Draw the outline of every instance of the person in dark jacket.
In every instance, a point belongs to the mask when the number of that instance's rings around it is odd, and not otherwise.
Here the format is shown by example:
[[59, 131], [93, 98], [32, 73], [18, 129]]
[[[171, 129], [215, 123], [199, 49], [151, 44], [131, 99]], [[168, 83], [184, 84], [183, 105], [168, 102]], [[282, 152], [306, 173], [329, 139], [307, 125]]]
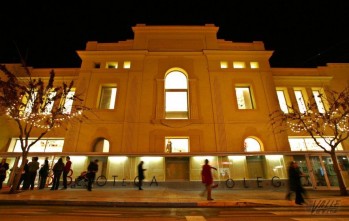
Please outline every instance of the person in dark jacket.
[[97, 159], [93, 160], [95, 161], [91, 161], [87, 169], [88, 173], [87, 174], [88, 180], [88, 184], [87, 189], [88, 191], [92, 191], [92, 183], [94, 182], [96, 175], [96, 174], [98, 170], [98, 164], [99, 160]]
[[39, 189], [44, 189], [46, 184], [46, 181], [48, 176], [49, 170], [49, 165], [47, 157], [44, 162], [44, 165], [40, 168], [39, 172], [40, 180]]
[[146, 171], [146, 169], [143, 169], [143, 165], [144, 163], [142, 160], [138, 165], [138, 173], [139, 185], [138, 183], [139, 190], [143, 190], [142, 187], [143, 181], [145, 178], [144, 171]]
[[66, 158], [65, 168], [64, 166], [63, 175], [63, 186], [62, 190], [67, 189], [67, 178], [69, 171], [70, 173], [72, 162], [71, 163], [70, 158], [68, 155]]
[[28, 170], [29, 172], [27, 177], [29, 184], [28, 188], [29, 187], [32, 191], [34, 188], [34, 184], [38, 169], [39, 169], [39, 166], [38, 157], [33, 157], [31, 162], [28, 163]]
[[288, 170], [289, 188], [288, 192], [286, 196], [287, 199], [290, 199], [291, 197], [292, 192], [294, 192], [296, 196], [295, 199], [295, 203], [299, 205], [301, 205], [306, 202], [305, 201], [303, 195], [305, 192], [301, 182], [301, 177], [305, 175], [300, 171], [300, 169], [297, 163], [298, 162], [293, 161], [291, 161]]
[[17, 190], [19, 190], [21, 184], [23, 183], [22, 190], [28, 189], [29, 185], [27, 177], [29, 173], [28, 161], [30, 160], [26, 159], [25, 160], [25, 164], [23, 170], [21, 174], [20, 180], [17, 186]]
[[3, 158], [0, 164], [0, 189], [2, 189], [2, 184], [6, 178], [6, 172], [9, 168], [9, 164], [7, 163], [5, 158]]
[[64, 166], [63, 160], [64, 159], [60, 158], [59, 159], [55, 164], [52, 170], [53, 170], [54, 176], [52, 186], [50, 190], [57, 190], [59, 186], [60, 178], [63, 171], [65, 164]]

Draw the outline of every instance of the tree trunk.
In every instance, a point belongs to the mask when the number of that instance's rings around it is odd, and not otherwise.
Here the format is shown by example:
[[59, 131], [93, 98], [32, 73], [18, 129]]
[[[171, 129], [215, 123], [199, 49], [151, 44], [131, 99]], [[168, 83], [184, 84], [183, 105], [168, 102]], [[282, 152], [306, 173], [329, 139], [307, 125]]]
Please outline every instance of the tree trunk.
[[331, 158], [333, 162], [334, 170], [337, 176], [339, 188], [340, 190], [340, 195], [343, 196], [347, 196], [348, 194], [343, 178], [341, 174], [341, 168], [339, 167], [338, 160], [334, 151], [331, 151]]
[[22, 155], [22, 159], [20, 167], [16, 170], [14, 179], [11, 187], [9, 193], [16, 193], [17, 191], [17, 187], [19, 183], [22, 173], [22, 172], [24, 169], [24, 167], [26, 163], [25, 159], [27, 159], [28, 152], [27, 154], [27, 152], [23, 152]]

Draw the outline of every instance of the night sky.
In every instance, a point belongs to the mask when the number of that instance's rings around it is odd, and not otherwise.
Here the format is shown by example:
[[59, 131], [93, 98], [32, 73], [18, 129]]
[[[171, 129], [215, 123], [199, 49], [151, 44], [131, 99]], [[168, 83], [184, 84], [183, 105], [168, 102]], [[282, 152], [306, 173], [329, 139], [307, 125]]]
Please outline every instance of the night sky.
[[138, 1], [128, 0], [124, 2], [119, 0], [109, 1], [80, 1], [76, 0], [64, 1], [56, 1], [48, 0], [39, 2], [26, 0], [20, 1], [12, 1], [2, 1], [0, 7], [0, 63], [19, 63], [20, 54], [26, 61], [28, 66], [40, 68], [79, 67], [81, 62], [76, 53], [77, 50], [84, 50], [87, 41], [110, 42], [115, 42], [133, 38], [133, 33], [131, 28], [137, 24], [156, 25], [195, 25], [214, 24], [219, 27], [218, 38], [236, 42], [242, 42], [263, 41], [267, 50], [275, 51], [270, 61], [272, 67], [310, 67], [323, 66], [327, 63], [349, 62], [349, 1], [323, 0], [267, 0], [263, 1], [235, 0], [188, 0]]

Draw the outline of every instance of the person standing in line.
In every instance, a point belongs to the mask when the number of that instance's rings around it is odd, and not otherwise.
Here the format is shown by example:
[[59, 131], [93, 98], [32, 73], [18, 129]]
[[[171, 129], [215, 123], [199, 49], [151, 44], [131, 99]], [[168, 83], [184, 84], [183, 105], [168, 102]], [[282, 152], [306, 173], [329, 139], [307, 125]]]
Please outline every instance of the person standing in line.
[[25, 164], [23, 170], [21, 174], [20, 180], [17, 186], [17, 190], [19, 190], [20, 186], [22, 183], [23, 182], [22, 190], [24, 190], [28, 189], [29, 186], [27, 177], [29, 173], [29, 169], [28, 164], [29, 160], [27, 159], [25, 159]]
[[91, 161], [87, 169], [88, 171], [87, 175], [88, 179], [88, 185], [87, 189], [88, 191], [92, 191], [92, 183], [94, 182], [96, 175], [96, 174], [98, 170], [98, 164], [99, 160], [97, 159], [93, 160], [95, 161]]
[[205, 159], [205, 164], [203, 165], [201, 173], [202, 177], [202, 182], [205, 186], [205, 189], [202, 195], [204, 195], [206, 191], [207, 193], [207, 200], [211, 201], [212, 200], [213, 200], [211, 196], [212, 188], [215, 188], [219, 185], [217, 184], [213, 185], [213, 178], [212, 174], [211, 169], [217, 170], [216, 168], [209, 165], [209, 163], [208, 159]]
[[34, 184], [37, 173], [37, 171], [39, 168], [39, 166], [38, 157], [33, 157], [31, 162], [28, 163], [28, 169], [29, 173], [27, 178], [29, 182], [27, 183], [29, 183], [28, 188], [30, 188], [30, 190], [33, 190], [34, 188]]
[[44, 165], [40, 168], [39, 172], [40, 180], [39, 189], [44, 189], [46, 184], [46, 181], [48, 176], [49, 170], [49, 165], [47, 157], [44, 162]]
[[3, 158], [0, 165], [0, 191], [2, 188], [3, 183], [6, 178], [6, 172], [9, 168], [9, 164], [6, 162], [6, 158]]
[[63, 172], [63, 186], [62, 190], [67, 189], [67, 178], [69, 171], [70, 173], [72, 162], [70, 161], [70, 157], [68, 155], [66, 158], [66, 162]]
[[143, 181], [145, 178], [144, 171], [145, 171], [147, 170], [143, 168], [143, 166], [144, 162], [142, 160], [138, 165], [138, 173], [139, 185], [138, 183], [139, 190], [144, 190], [142, 189]]
[[305, 175], [300, 171], [300, 169], [297, 163], [298, 162], [293, 161], [290, 164], [288, 171], [289, 185], [289, 191], [286, 196], [287, 199], [291, 199], [290, 194], [293, 192], [295, 192], [296, 197], [295, 198], [295, 202], [297, 205], [301, 205], [306, 202], [305, 201], [303, 197], [303, 195], [305, 192], [301, 182], [301, 177]]
[[53, 170], [54, 176], [52, 186], [50, 190], [57, 190], [59, 186], [60, 178], [63, 171], [65, 164], [64, 166], [63, 160], [64, 159], [60, 158], [59, 159], [55, 164], [52, 170]]

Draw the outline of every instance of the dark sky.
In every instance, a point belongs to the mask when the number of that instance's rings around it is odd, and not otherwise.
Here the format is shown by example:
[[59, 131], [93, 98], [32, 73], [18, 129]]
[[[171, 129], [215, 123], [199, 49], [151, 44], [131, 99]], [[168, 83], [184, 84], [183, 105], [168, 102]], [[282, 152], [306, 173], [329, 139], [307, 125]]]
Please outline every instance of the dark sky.
[[333, 62], [349, 62], [349, 1], [323, 0], [258, 0], [254, 1], [244, 0], [174, 0], [152, 1], [142, 0], [138, 1], [130, 0], [123, 1], [115, 0], [106, 1], [102, 0], [94, 1], [85, 0], [55, 1], [51, 0], [41, 1], [13, 0], [11, 1], [2, 1], [0, 5], [0, 63], [14, 63], [19, 62], [19, 53], [26, 60], [28, 66], [39, 67], [79, 67], [81, 62], [75, 51], [84, 49], [87, 41], [110, 42], [115, 42], [134, 38], [131, 27], [137, 24], [156, 25], [195, 25], [214, 24], [219, 27], [218, 38], [238, 42], [263, 41], [267, 50], [275, 51], [269, 63], [274, 67], [312, 67], [321, 66]]

